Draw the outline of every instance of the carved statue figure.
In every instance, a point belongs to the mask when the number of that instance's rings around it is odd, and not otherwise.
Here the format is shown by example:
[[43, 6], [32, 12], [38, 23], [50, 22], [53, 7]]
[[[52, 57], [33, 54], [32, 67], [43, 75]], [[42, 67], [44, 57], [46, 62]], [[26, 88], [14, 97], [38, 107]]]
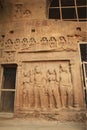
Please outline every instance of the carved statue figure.
[[35, 38], [31, 37], [29, 40], [29, 48], [31, 48], [35, 46], [36, 45], [36, 41]]
[[65, 49], [67, 45], [67, 42], [64, 36], [60, 36], [59, 38], [58, 47], [62, 48], [60, 49]]
[[22, 45], [22, 49], [27, 49], [28, 47], [28, 39], [27, 38], [23, 38], [22, 43], [23, 47]]
[[35, 97], [35, 108], [39, 108], [39, 107], [43, 108], [44, 107], [43, 104], [44, 106], [43, 101], [44, 99], [42, 91], [42, 73], [39, 67], [40, 66], [35, 66], [34, 71], [34, 89], [35, 93], [34, 91]]
[[50, 43], [50, 47], [52, 48], [57, 47], [57, 41], [55, 37], [50, 37], [49, 41]]
[[48, 41], [47, 37], [42, 37], [41, 42], [41, 44], [46, 46], [47, 44], [48, 46]]
[[23, 94], [22, 99], [23, 105], [22, 103], [23, 107], [28, 107], [29, 106], [30, 108], [29, 95], [29, 81], [30, 83], [29, 77], [29, 73], [28, 72], [24, 72], [23, 75], [23, 89], [22, 90]]
[[61, 63], [60, 68], [60, 86], [61, 98], [62, 106], [63, 108], [68, 107], [72, 107], [73, 105], [73, 91], [71, 78], [71, 74], [69, 70], [69, 66], [63, 65]]
[[14, 16], [18, 18], [22, 17], [23, 11], [23, 4], [15, 4], [14, 8], [15, 8], [14, 12], [15, 10], [14, 15]]
[[57, 108], [61, 107], [60, 97], [59, 92], [59, 83], [57, 81], [57, 77], [55, 69], [53, 70], [52, 71], [51, 69], [47, 71], [47, 84], [48, 88], [49, 102], [50, 108], [54, 107], [53, 106]]
[[14, 48], [17, 49], [19, 48], [20, 44], [20, 39], [16, 39], [14, 42]]
[[12, 49], [13, 45], [13, 41], [10, 39], [8, 39], [6, 43], [5, 41], [5, 45], [6, 49]]

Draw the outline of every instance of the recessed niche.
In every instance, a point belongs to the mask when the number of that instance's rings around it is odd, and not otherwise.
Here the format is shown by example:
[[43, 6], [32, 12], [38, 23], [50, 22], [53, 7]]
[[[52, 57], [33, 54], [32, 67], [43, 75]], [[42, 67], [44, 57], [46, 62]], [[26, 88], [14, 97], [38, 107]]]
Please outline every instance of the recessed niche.
[[5, 35], [1, 35], [3, 39], [5, 36]]
[[35, 32], [35, 29], [31, 29], [31, 32]]
[[12, 30], [8, 33], [13, 34], [15, 32]]

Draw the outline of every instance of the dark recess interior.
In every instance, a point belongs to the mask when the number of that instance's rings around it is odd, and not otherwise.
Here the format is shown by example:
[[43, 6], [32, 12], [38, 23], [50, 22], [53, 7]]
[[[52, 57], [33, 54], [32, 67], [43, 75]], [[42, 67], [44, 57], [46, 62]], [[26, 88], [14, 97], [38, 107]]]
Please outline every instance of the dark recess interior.
[[16, 67], [12, 66], [3, 66], [3, 79], [2, 88], [3, 90], [1, 92], [1, 111], [4, 112], [13, 112], [14, 110], [14, 103], [15, 93], [15, 89], [16, 75]]

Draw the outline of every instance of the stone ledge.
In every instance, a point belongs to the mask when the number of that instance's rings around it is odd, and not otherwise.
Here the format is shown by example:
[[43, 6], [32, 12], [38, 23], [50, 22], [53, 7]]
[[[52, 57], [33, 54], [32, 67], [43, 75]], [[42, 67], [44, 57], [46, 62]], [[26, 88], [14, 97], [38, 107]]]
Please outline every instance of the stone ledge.
[[66, 109], [62, 109], [60, 110], [56, 110], [58, 111], [53, 110], [55, 111], [51, 111], [45, 112], [46, 111], [40, 112], [39, 110], [31, 111], [25, 111], [27, 112], [20, 111], [20, 113], [15, 114], [14, 117], [23, 118], [31, 118], [29, 119], [33, 118], [36, 119], [34, 118], [38, 119], [42, 119], [50, 121], [54, 121], [52, 120], [57, 121], [70, 121], [81, 122], [85, 122], [87, 120], [86, 113], [87, 112], [84, 108], [84, 110], [79, 110], [81, 109], [77, 110]]

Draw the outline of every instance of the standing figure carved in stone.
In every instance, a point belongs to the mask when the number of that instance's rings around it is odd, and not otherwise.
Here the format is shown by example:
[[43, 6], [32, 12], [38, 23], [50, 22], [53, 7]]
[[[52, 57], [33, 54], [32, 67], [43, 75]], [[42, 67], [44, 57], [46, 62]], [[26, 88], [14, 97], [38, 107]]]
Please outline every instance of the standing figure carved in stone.
[[51, 69], [47, 71], [47, 84], [48, 88], [49, 102], [49, 107], [52, 108], [54, 107], [57, 108], [61, 107], [60, 97], [59, 92], [59, 83], [57, 81], [57, 77], [55, 69], [53, 70], [52, 71]]
[[29, 84], [30, 80], [29, 82], [29, 76], [28, 72], [24, 72], [23, 75], [23, 87], [22, 92], [23, 94], [22, 99], [22, 103], [23, 107], [30, 107], [29, 98]]
[[60, 68], [60, 88], [61, 98], [62, 106], [63, 108], [68, 107], [72, 107], [73, 105], [73, 91], [72, 87], [71, 74], [69, 70], [69, 66], [63, 65], [61, 63]]
[[34, 71], [34, 87], [35, 101], [35, 108], [39, 108], [42, 107], [43, 108], [44, 107], [43, 104], [44, 106], [43, 101], [44, 99], [42, 91], [42, 73], [39, 67], [40, 66], [35, 66]]
[[30, 70], [29, 73], [29, 102], [31, 110], [33, 107], [34, 109], [34, 102], [35, 104], [34, 95], [34, 74], [33, 70]]
[[21, 18], [23, 14], [23, 4], [15, 4], [14, 7], [14, 16], [18, 18]]

